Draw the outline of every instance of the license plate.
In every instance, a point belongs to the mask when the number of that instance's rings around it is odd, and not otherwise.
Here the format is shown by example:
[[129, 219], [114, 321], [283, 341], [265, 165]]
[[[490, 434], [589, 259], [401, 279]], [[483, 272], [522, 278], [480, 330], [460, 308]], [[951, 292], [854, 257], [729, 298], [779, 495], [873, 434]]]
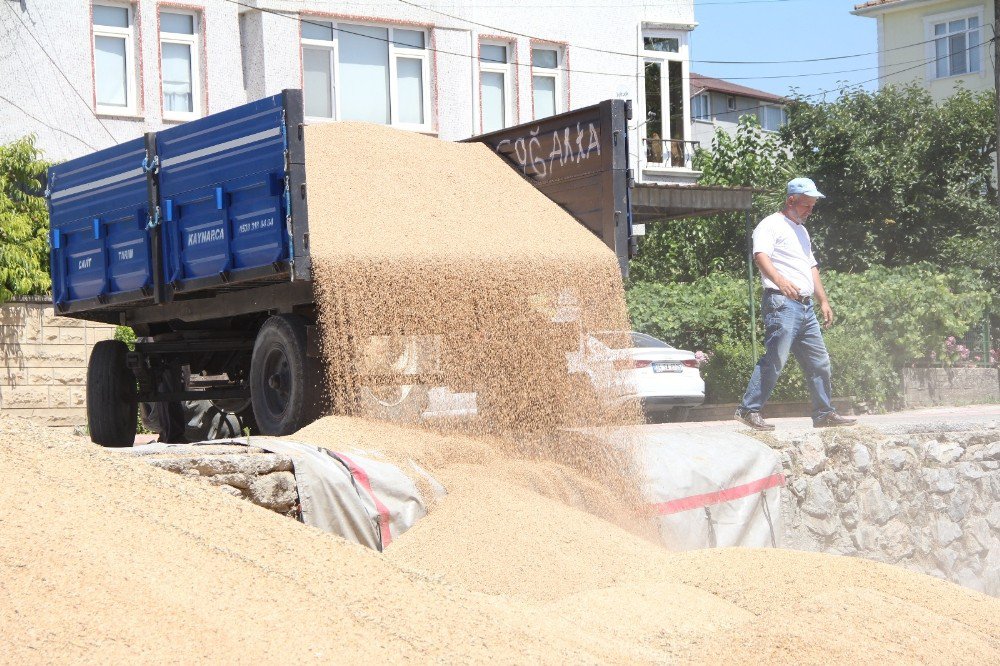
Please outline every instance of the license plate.
[[651, 367], [655, 373], [677, 373], [682, 372], [682, 364], [678, 362], [654, 362]]

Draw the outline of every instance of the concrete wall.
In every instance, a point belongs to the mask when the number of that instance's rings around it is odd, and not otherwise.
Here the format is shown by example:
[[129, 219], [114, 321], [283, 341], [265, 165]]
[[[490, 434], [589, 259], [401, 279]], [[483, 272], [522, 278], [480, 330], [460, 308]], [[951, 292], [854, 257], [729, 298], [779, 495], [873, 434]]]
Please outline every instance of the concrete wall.
[[54, 426], [73, 426], [86, 424], [85, 403], [86, 368], [92, 346], [98, 341], [113, 338], [114, 326], [55, 316], [49, 299], [24, 299], [0, 305], [0, 408], [4, 413], [30, 418], [36, 423]]
[[884, 434], [860, 426], [850, 429], [768, 441], [781, 453], [788, 483], [783, 495], [784, 547], [864, 557], [938, 577], [1000, 597], [1000, 429], [995, 426], [960, 432], [923, 432]]
[[901, 368], [902, 396], [906, 407], [925, 407], [939, 405], [981, 404], [1000, 401], [1000, 368]]
[[915, 82], [927, 88], [935, 100], [941, 101], [954, 93], [957, 85], [961, 83], [965, 88], [978, 91], [992, 90], [994, 86], [992, 52], [988, 45], [981, 47], [982, 66], [979, 73], [933, 80], [926, 66], [918, 66], [921, 62], [934, 58], [933, 44], [923, 44], [929, 39], [925, 31], [924, 17], [975, 8], [981, 8], [983, 12], [983, 24], [980, 42], [992, 37], [993, 3], [982, 0], [932, 0], [901, 3], [898, 7], [890, 7], [880, 12], [867, 12], [866, 16], [877, 16], [879, 41], [879, 66], [880, 86]]
[[[684, 37], [694, 22], [693, 0], [670, 0], [643, 6], [629, 0], [579, 5], [571, 0], [555, 0], [524, 7], [512, 0], [492, 3], [427, 1], [422, 4], [460, 19], [402, 4], [319, 0], [244, 0], [239, 4], [217, 0], [183, 0], [176, 3], [153, 0], [135, 0], [138, 70], [138, 112], [130, 117], [95, 115], [90, 0], [5, 0], [0, 5], [0, 81], [4, 81], [4, 100], [0, 100], [0, 144], [34, 132], [47, 159], [59, 162], [165, 127], [161, 106], [158, 12], [174, 6], [198, 11], [204, 19], [203, 68], [207, 83], [204, 98], [208, 112], [215, 112], [302, 85], [298, 16], [302, 14], [335, 20], [368, 21], [386, 25], [413, 24], [429, 28], [431, 42], [432, 130], [445, 140], [463, 139], [480, 131], [478, 60], [479, 39], [500, 36], [516, 45], [516, 121], [526, 122], [533, 118], [530, 55], [534, 38], [563, 47], [569, 72], [564, 81], [564, 96], [569, 108], [577, 108], [618, 96], [637, 101], [636, 118], [646, 117], [642, 102], [642, 59], [637, 57], [643, 27], [677, 28]], [[638, 150], [634, 148], [633, 166], [638, 166]]]

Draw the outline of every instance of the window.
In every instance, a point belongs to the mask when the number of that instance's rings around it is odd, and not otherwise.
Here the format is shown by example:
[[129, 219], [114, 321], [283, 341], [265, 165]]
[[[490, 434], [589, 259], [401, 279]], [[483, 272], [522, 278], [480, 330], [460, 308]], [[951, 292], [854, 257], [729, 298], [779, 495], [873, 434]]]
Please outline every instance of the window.
[[760, 117], [761, 125], [764, 130], [774, 132], [778, 131], [781, 127], [787, 123], [787, 112], [783, 106], [768, 106], [762, 107]]
[[302, 59], [305, 113], [306, 117], [364, 121], [422, 130], [429, 130], [429, 62], [426, 47], [426, 32], [417, 30], [335, 22], [303, 18], [301, 24]]
[[163, 119], [186, 120], [201, 116], [200, 21], [196, 14], [184, 12], [161, 12], [159, 16], [161, 76]]
[[736, 111], [737, 108], [735, 96], [727, 96], [727, 111]]
[[131, 5], [94, 4], [93, 9], [93, 44], [96, 111], [100, 113], [133, 115], [137, 113], [135, 54], [133, 28], [134, 17]]
[[643, 46], [645, 53], [643, 99], [646, 113], [644, 142], [646, 160], [649, 165], [684, 168], [690, 166], [691, 153], [687, 139], [689, 131], [688, 125], [690, 116], [686, 79], [686, 65], [687, 51], [686, 36], [682, 37], [675, 31], [652, 30], [643, 35]]
[[539, 119], [554, 115], [562, 111], [561, 99], [562, 95], [561, 73], [560, 68], [561, 63], [560, 52], [552, 48], [533, 48], [531, 52], [532, 56], [532, 82], [534, 118]]
[[334, 99], [335, 91], [334, 79], [335, 65], [335, 50], [334, 31], [331, 22], [302, 19], [301, 25], [304, 101], [304, 112], [307, 117], [326, 118], [334, 118], [335, 103]]
[[695, 96], [692, 100], [692, 117], [697, 120], [711, 120], [711, 107], [710, 94], [706, 92]]
[[481, 43], [479, 53], [482, 132], [486, 133], [502, 129], [513, 123], [512, 90], [512, 76], [510, 66], [510, 44]]
[[679, 53], [679, 39], [675, 38], [659, 37], [655, 37], [643, 36], [643, 42], [644, 50], [651, 51], [655, 51], [671, 53]]
[[932, 78], [941, 78], [981, 72], [981, 44], [982, 38], [981, 17], [976, 15], [961, 17], [940, 17], [946, 20], [936, 20], [932, 17], [929, 24], [933, 43], [933, 71]]

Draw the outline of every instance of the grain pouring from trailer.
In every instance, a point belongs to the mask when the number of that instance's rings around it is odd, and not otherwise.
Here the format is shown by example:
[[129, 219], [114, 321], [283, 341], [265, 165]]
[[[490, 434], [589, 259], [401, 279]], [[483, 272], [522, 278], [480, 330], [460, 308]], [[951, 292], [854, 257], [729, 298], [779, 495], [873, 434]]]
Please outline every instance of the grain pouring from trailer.
[[[286, 90], [281, 94], [180, 125], [49, 168], [51, 270], [56, 315], [131, 326], [139, 338], [133, 351], [116, 339], [95, 343], [88, 366], [87, 411], [92, 440], [104, 446], [128, 446], [133, 442], [139, 402], [160, 406], [161, 440], [183, 439], [186, 405], [206, 400], [236, 415], [256, 433], [281, 436], [294, 432], [323, 413], [323, 371], [316, 331], [317, 316], [309, 247], [304, 119], [301, 90]], [[627, 134], [628, 104], [614, 100], [469, 140], [487, 143], [511, 166], [615, 250], [623, 271], [627, 269], [631, 235]]]

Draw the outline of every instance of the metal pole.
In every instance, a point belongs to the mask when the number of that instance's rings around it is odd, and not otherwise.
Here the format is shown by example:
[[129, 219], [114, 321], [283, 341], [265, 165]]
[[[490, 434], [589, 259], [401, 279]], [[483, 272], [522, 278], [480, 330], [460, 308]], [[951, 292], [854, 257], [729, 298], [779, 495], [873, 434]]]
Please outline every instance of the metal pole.
[[756, 363], [757, 358], [756, 327], [756, 316], [754, 292], [753, 253], [753, 249], [751, 227], [751, 212], [749, 209], [745, 211], [745, 229], [747, 249], [748, 285], [748, 300], [750, 313], [751, 325], [750, 333], [753, 359]]
[[994, 74], [996, 109], [996, 116], [997, 144], [995, 153], [996, 163], [997, 190], [1000, 192], [1000, 43], [998, 43], [998, 35], [1000, 35], [1000, 0], [994, 0], [994, 11], [993, 38], [992, 42], [994, 54], [993, 64]]

